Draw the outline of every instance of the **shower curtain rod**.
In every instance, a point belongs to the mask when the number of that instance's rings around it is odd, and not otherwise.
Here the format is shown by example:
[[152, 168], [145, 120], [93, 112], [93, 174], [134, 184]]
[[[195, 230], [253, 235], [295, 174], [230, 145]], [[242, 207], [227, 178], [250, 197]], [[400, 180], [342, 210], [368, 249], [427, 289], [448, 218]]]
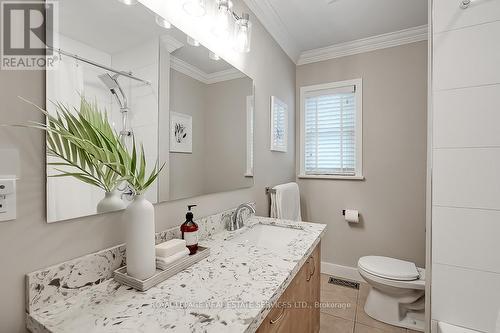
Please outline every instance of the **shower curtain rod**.
[[55, 48], [48, 46], [47, 49], [49, 49], [59, 53], [60, 54], [67, 56], [86, 63], [103, 69], [117, 74], [143, 83], [147, 85], [151, 85], [151, 82], [146, 80], [141, 79], [135, 76], [130, 72], [119, 71], [110, 67], [103, 65], [93, 61], [68, 52], [64, 51], [59, 48]]

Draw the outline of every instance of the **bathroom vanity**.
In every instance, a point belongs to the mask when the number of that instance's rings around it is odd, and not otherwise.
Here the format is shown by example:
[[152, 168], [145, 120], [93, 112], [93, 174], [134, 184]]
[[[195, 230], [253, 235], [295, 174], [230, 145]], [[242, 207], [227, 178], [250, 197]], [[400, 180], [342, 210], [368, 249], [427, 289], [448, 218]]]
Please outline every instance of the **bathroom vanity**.
[[318, 305], [320, 301], [320, 244], [318, 244], [312, 253], [273, 307], [258, 329], [257, 333], [278, 332], [319, 332], [320, 326], [320, 308]]
[[[317, 332], [319, 327], [319, 298], [320, 258], [320, 240], [326, 225], [258, 217], [249, 218], [242, 229], [233, 232], [225, 231], [225, 224], [232, 211], [228, 211], [196, 221], [200, 227], [201, 246], [210, 247], [211, 253], [209, 257], [145, 292], [139, 292], [113, 280], [111, 272], [124, 264], [125, 254], [123, 245], [108, 249], [28, 274], [27, 279], [27, 327], [33, 332], [202, 332], [291, 332]], [[157, 234], [157, 242], [179, 237], [178, 227]]]

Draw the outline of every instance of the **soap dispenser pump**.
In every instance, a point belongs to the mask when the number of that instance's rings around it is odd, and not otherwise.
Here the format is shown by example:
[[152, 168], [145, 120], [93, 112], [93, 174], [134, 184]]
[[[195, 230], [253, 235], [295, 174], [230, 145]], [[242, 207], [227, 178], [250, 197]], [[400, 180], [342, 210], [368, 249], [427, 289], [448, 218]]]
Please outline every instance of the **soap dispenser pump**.
[[182, 234], [182, 239], [186, 240], [186, 246], [189, 250], [191, 255], [196, 253], [198, 249], [198, 226], [193, 220], [194, 215], [191, 211], [192, 207], [196, 207], [196, 205], [188, 205], [188, 210], [186, 213], [186, 221], [181, 225], [180, 229]]

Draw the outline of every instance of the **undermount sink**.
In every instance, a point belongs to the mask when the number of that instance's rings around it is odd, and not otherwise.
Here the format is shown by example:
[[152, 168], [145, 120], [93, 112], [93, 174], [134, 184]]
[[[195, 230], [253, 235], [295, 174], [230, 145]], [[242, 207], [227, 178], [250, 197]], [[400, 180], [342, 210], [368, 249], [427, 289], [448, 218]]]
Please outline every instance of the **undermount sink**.
[[260, 224], [255, 225], [250, 227], [244, 232], [228, 240], [234, 242], [241, 244], [248, 244], [273, 250], [279, 250], [277, 251], [285, 250], [290, 242], [297, 238], [297, 237], [303, 229], [298, 226], [295, 228], [280, 226]]

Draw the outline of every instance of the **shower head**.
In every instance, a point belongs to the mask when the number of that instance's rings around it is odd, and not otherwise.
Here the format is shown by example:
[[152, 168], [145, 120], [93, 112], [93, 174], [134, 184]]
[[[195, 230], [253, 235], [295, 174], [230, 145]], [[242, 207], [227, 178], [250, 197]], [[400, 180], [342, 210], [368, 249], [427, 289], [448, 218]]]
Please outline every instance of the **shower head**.
[[115, 77], [112, 77], [109, 73], [105, 73], [98, 76], [99, 79], [105, 84], [108, 89], [113, 90], [117, 89], [119, 86], [119, 85]]
[[[127, 99], [117, 79], [118, 75], [112, 76], [108, 73], [106, 73], [98, 76], [98, 77], [111, 92], [115, 97], [122, 111], [126, 110], [128, 108], [127, 103]], [[118, 94], [121, 94], [121, 99], [120, 97]]]

